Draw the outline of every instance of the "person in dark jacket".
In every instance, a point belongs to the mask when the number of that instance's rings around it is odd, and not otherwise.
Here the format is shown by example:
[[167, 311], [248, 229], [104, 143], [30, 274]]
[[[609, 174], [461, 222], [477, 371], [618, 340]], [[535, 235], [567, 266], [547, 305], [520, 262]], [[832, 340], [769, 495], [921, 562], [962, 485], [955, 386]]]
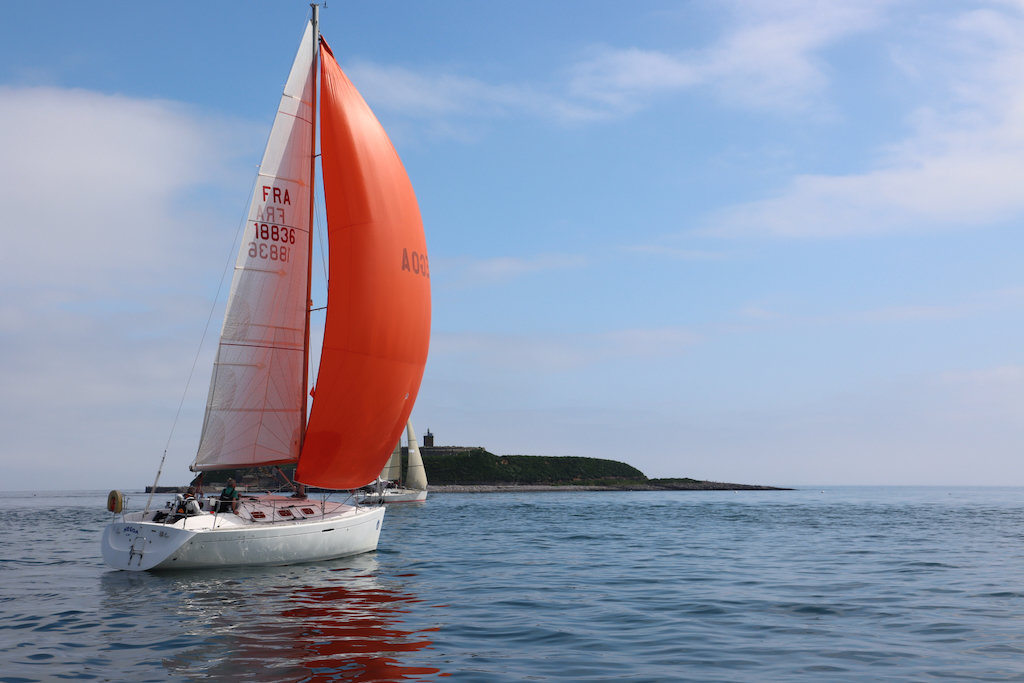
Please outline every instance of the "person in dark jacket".
[[233, 513], [237, 514], [240, 495], [235, 487], [236, 485], [234, 478], [229, 478], [225, 487], [221, 492], [218, 503], [217, 510], [218, 513], [231, 511]]

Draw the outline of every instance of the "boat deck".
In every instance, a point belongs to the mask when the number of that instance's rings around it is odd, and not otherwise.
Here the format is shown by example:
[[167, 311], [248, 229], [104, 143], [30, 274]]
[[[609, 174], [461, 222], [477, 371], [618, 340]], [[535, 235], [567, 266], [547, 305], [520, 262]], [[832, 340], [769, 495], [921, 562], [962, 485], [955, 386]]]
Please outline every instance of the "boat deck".
[[[235, 528], [253, 525], [270, 525], [278, 523], [294, 523], [304, 521], [317, 521], [344, 516], [356, 512], [356, 506], [348, 502], [325, 501], [274, 495], [241, 497], [237, 513], [205, 511], [201, 514], [186, 516], [174, 514], [167, 515], [167, 510], [155, 510], [145, 514], [137, 513], [125, 515], [126, 520], [160, 523], [190, 530]], [[211, 499], [206, 502], [213, 506], [218, 501]]]

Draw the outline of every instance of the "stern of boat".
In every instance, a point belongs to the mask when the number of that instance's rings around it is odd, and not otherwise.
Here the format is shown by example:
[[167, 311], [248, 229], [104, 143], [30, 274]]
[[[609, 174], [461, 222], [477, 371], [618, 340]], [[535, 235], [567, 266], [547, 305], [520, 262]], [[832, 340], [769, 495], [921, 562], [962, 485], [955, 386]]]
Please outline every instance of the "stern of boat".
[[101, 543], [103, 558], [107, 565], [115, 569], [131, 571], [146, 571], [157, 567], [171, 556], [194, 535], [195, 531], [169, 525], [130, 520], [126, 515], [126, 518], [109, 524], [105, 527]]

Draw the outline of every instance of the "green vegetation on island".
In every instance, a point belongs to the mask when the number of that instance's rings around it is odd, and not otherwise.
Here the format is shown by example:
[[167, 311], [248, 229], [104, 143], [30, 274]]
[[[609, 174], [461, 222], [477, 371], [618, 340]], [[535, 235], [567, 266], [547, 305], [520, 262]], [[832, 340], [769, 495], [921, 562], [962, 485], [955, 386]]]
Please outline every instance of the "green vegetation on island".
[[481, 447], [453, 454], [433, 454], [423, 458], [425, 470], [431, 487], [449, 487], [560, 486], [603, 487], [628, 490], [781, 490], [774, 487], [705, 481], [688, 478], [649, 479], [639, 470], [625, 463], [611, 460], [585, 457], [557, 456], [494, 455]]
[[627, 464], [610, 460], [583, 457], [557, 456], [494, 455], [479, 447], [462, 453], [447, 455], [432, 455], [423, 459], [427, 477], [431, 485], [453, 485], [534, 484], [561, 485], [618, 485], [646, 483], [647, 478], [641, 471]]

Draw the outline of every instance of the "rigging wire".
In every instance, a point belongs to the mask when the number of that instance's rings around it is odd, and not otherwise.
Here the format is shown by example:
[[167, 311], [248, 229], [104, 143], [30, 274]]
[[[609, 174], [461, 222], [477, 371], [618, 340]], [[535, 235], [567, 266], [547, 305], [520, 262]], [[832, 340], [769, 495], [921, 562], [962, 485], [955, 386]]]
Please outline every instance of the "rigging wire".
[[172, 425], [153, 486], [148, 499], [144, 513], [148, 513], [153, 499], [171, 441], [192, 379], [212, 320], [218, 305], [219, 298], [230, 266], [233, 260], [237, 260], [237, 244], [247, 222], [249, 210], [259, 176], [259, 171], [254, 177], [245, 208], [245, 212], [239, 222], [231, 247], [206, 324], [175, 416]]
[[320, 213], [320, 202], [314, 202], [315, 212], [316, 230], [320, 246], [325, 282], [325, 284], [329, 285], [329, 277], [326, 262], [326, 253], [324, 247], [323, 238], [324, 230], [321, 226]]
[[[323, 237], [325, 230], [322, 226], [320, 215], [320, 203], [314, 194], [314, 214], [315, 230], [319, 243], [325, 283], [325, 289], [329, 284], [329, 277], [326, 260], [326, 254]], [[310, 363], [308, 380], [311, 387], [315, 385], [313, 383], [315, 370]], [[327, 305], [310, 309], [310, 312], [325, 310]]]

